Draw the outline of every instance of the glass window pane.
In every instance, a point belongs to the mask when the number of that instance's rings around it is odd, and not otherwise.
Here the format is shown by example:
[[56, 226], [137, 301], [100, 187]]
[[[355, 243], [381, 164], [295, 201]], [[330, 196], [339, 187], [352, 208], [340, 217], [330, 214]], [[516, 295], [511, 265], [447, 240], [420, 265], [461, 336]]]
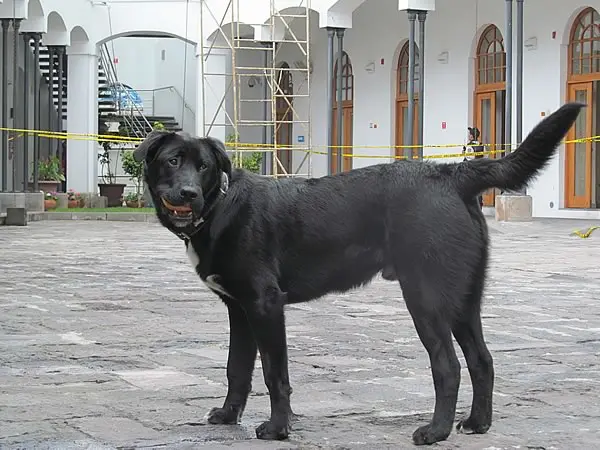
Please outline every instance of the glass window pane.
[[[587, 142], [575, 143], [574, 168], [574, 190], [575, 196], [582, 196], [586, 195], [587, 168], [586, 164], [587, 146]], [[575, 125], [575, 139], [581, 139], [586, 137], [586, 127], [587, 115], [584, 110], [577, 118]], [[575, 101], [583, 103], [587, 103], [589, 99], [587, 97], [587, 91], [583, 90], [576, 91]]]

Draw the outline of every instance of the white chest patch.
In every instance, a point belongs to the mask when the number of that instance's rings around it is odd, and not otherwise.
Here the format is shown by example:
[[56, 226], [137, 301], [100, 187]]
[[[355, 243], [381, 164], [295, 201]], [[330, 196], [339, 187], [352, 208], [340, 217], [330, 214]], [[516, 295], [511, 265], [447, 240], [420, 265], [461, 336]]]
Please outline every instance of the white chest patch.
[[187, 245], [186, 252], [189, 260], [195, 272], [197, 267], [200, 262], [200, 258], [196, 252], [195, 251], [192, 245], [188, 243]]
[[[223, 295], [228, 297], [232, 297], [217, 281], [219, 276], [214, 274], [206, 277], [203, 281], [207, 287], [217, 294]], [[197, 267], [200, 263], [200, 257], [196, 252], [191, 244], [188, 244], [186, 251], [188, 258], [195, 272]]]

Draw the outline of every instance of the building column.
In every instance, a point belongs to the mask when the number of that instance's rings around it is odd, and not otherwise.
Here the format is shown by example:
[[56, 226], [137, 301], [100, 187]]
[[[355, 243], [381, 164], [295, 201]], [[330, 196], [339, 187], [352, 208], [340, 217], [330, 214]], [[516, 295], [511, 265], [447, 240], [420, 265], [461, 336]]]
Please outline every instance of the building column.
[[[210, 136], [225, 142], [227, 134], [227, 128], [230, 124], [226, 114], [227, 102], [226, 95], [231, 78], [232, 68], [232, 60], [231, 49], [216, 49], [212, 48], [208, 54], [197, 54], [197, 74], [198, 78], [196, 108], [196, 135], [201, 136]], [[205, 51], [209, 50], [209, 45], [205, 43]]]
[[[2, 76], [1, 98], [2, 102], [2, 117], [1, 126], [4, 128], [8, 128], [9, 109], [8, 94], [8, 32], [10, 25], [10, 19], [1, 19], [2, 31], [2, 60], [1, 64]], [[1, 192], [8, 192], [8, 133], [5, 132], [0, 133], [1, 139]]]
[[[408, 10], [409, 30], [409, 39], [408, 43], [409, 49], [408, 76], [407, 90], [408, 98], [408, 104], [407, 119], [408, 123], [407, 144], [404, 145], [412, 146], [414, 141], [413, 127], [414, 119], [414, 97], [415, 91], [414, 87], [415, 69], [415, 24], [417, 13], [415, 10]], [[408, 147], [404, 149], [404, 156], [408, 159], [412, 159], [413, 151], [413, 147]]]
[[512, 99], [513, 87], [513, 47], [512, 43], [513, 39], [513, 0], [505, 0], [505, 34], [504, 38], [506, 58], [506, 70], [505, 111], [505, 138], [506, 150], [505, 155], [512, 151], [512, 109], [513, 103]]
[[[23, 33], [23, 37], [24, 79], [24, 88], [22, 93], [23, 97], [23, 128], [27, 130], [32, 128], [29, 120], [30, 88], [30, 74], [31, 70], [30, 65], [31, 52], [30, 45], [31, 33]], [[29, 134], [23, 135], [23, 144], [22, 148], [23, 154], [22, 168], [23, 186], [23, 192], [28, 192], [29, 174], [29, 144], [32, 136]]]
[[[40, 59], [40, 46], [41, 34], [37, 33], [33, 33], [34, 45], [34, 58], [33, 79], [34, 100], [33, 104], [34, 116], [34, 130], [40, 130], [41, 119], [40, 108], [40, 67], [39, 63]], [[40, 145], [41, 143], [39, 134], [36, 134], [33, 139], [33, 192], [39, 192], [38, 173], [38, 166], [40, 158]]]
[[[18, 87], [19, 83], [18, 81], [19, 65], [19, 45], [20, 41], [19, 37], [20, 31], [21, 19], [13, 19], [13, 57], [12, 98], [12, 128], [15, 129], [19, 128], [18, 117], [18, 112], [21, 101], [20, 94]], [[13, 139], [9, 144], [9, 148], [12, 148], [12, 191], [17, 192], [21, 191], [20, 185], [20, 170], [23, 156], [20, 152], [20, 143], [17, 138], [18, 134], [14, 131], [8, 135], [12, 135]]]
[[326, 82], [327, 90], [326, 89], [327, 95], [327, 141], [328, 149], [327, 153], [328, 159], [328, 167], [327, 171], [328, 175], [332, 175], [333, 159], [333, 118], [334, 96], [333, 87], [334, 65], [334, 43], [335, 29], [331, 27], [327, 27], [328, 39], [327, 68], [327, 78]]
[[[71, 133], [81, 133], [96, 134], [98, 129], [98, 113], [97, 102], [98, 90], [97, 86], [98, 66], [98, 60], [97, 55], [83, 52], [77, 53], [68, 48], [68, 56], [67, 115], [67, 131]], [[97, 158], [99, 145], [94, 139], [74, 139], [67, 142], [67, 189], [72, 189], [78, 192], [96, 194], [98, 189], [98, 162]]]
[[419, 132], [418, 141], [420, 146], [418, 149], [418, 159], [422, 161], [424, 151], [423, 147], [424, 143], [424, 124], [425, 96], [424, 98], [425, 88], [425, 24], [427, 15], [427, 11], [418, 11], [419, 31], [419, 105], [420, 103], [419, 111], [418, 134]]
[[345, 29], [339, 27], [336, 32], [338, 46], [337, 57], [337, 80], [336, 85], [337, 111], [337, 122], [336, 126], [337, 138], [337, 173], [343, 172], [343, 154], [344, 150], [343, 145], [343, 86], [343, 59], [344, 47], [343, 42]]

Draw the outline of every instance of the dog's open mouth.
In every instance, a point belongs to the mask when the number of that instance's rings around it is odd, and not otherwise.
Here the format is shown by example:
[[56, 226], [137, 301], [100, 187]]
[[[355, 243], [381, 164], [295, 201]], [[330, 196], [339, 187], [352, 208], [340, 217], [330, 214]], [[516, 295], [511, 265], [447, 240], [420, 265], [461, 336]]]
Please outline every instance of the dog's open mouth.
[[188, 205], [175, 206], [169, 202], [164, 198], [161, 198], [162, 202], [164, 206], [169, 212], [172, 215], [179, 218], [186, 219], [192, 218], [193, 214], [192, 208]]

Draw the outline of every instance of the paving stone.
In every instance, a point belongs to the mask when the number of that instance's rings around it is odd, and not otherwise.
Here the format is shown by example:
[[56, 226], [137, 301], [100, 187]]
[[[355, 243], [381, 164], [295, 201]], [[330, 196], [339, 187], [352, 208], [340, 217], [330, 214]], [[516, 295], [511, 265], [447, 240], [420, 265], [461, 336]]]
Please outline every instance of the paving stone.
[[[103, 215], [76, 217], [88, 220], [30, 221], [28, 227], [5, 227], [0, 235], [0, 400], [0, 449], [113, 449], [120, 448], [219, 449], [410, 449], [412, 431], [430, 419], [434, 400], [429, 361], [405, 307], [398, 284], [377, 279], [366, 288], [342, 295], [331, 295], [312, 303], [288, 306], [287, 318], [293, 410], [300, 415], [288, 442], [257, 442], [253, 428], [269, 417], [269, 402], [260, 363], [256, 361], [253, 389], [241, 426], [207, 426], [205, 416], [210, 408], [221, 405], [226, 394], [227, 314], [224, 305], [199, 281], [189, 265], [181, 241], [156, 224], [152, 214], [135, 223], [107, 221]], [[595, 448], [600, 440], [600, 404], [597, 400], [600, 384], [600, 232], [585, 240], [570, 234], [592, 224], [584, 221], [536, 220], [524, 223], [490, 221], [491, 262], [483, 309], [484, 332], [495, 362], [494, 424], [486, 436], [452, 435], [436, 449]], [[457, 419], [469, 412], [472, 390], [464, 358], [456, 345], [462, 368]]]

